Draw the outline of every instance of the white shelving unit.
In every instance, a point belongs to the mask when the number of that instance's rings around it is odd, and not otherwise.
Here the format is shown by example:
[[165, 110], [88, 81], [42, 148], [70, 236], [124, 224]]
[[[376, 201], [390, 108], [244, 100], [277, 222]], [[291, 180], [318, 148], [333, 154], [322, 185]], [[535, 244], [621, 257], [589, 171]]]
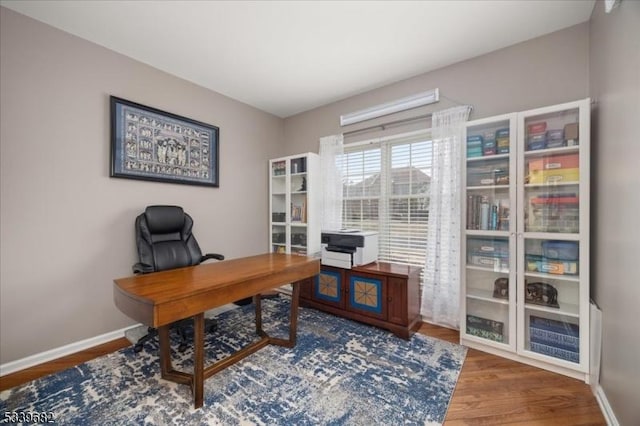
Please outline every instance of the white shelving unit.
[[269, 160], [269, 192], [270, 230], [269, 239], [272, 252], [290, 253], [304, 255], [315, 255], [320, 253], [320, 201], [319, 156], [313, 152]]
[[[466, 184], [463, 211], [462, 254], [463, 258], [461, 315], [461, 344], [589, 382], [589, 197], [590, 107], [589, 98], [578, 101], [474, 121], [467, 123], [467, 140], [462, 180]], [[509, 137], [496, 142], [496, 134]]]

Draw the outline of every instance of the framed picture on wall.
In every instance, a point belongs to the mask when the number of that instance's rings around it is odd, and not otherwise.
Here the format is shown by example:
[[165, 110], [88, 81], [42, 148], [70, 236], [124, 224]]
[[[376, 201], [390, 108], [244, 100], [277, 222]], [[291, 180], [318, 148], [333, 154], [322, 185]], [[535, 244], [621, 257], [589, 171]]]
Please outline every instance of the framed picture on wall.
[[111, 124], [111, 163], [110, 176], [114, 177], [204, 186], [219, 187], [219, 128], [214, 126], [119, 98], [110, 96]]

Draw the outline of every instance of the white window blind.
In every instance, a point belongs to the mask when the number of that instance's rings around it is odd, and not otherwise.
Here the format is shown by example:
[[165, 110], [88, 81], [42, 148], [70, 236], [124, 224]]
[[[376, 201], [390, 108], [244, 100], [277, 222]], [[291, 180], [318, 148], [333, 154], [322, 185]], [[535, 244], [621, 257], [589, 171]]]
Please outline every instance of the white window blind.
[[423, 133], [419, 135], [405, 136], [362, 144], [344, 145], [344, 155], [338, 159], [338, 167], [342, 170], [343, 182], [343, 227], [354, 228], [379, 232], [379, 260], [419, 266], [424, 266], [425, 258], [429, 199], [429, 189], [432, 159], [432, 147], [429, 133]]

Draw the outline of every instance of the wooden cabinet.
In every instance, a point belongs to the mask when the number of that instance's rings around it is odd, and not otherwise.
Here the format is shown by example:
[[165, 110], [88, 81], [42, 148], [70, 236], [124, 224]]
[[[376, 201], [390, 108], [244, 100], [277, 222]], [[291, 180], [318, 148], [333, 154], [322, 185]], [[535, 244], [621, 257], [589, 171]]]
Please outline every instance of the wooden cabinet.
[[409, 339], [411, 335], [421, 324], [419, 309], [419, 282], [420, 268], [383, 262], [376, 262], [351, 269], [343, 269], [323, 265], [318, 276], [304, 281], [301, 287], [300, 302], [302, 306], [311, 307], [350, 319], [387, 329], [402, 338]]

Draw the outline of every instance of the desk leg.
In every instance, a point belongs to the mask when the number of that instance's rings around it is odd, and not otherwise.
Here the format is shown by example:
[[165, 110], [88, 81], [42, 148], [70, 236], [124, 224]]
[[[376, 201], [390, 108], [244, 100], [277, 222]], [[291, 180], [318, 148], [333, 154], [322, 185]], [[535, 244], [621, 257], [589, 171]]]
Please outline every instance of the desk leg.
[[[268, 336], [263, 330], [261, 334], [264, 338], [268, 339], [269, 344], [272, 344], [289, 348], [293, 348], [296, 343], [297, 329], [298, 311], [299, 305], [300, 283], [297, 282], [292, 283], [293, 289], [291, 297], [290, 312], [289, 334], [289, 338], [285, 339]], [[256, 312], [256, 321], [258, 321], [258, 309]]]
[[291, 298], [290, 321], [290, 332], [289, 341], [291, 346], [289, 347], [294, 347], [296, 343], [297, 331], [298, 310], [299, 306], [300, 283], [299, 281], [292, 283], [293, 289]]
[[261, 305], [261, 301], [262, 299], [260, 294], [253, 296], [253, 302], [255, 306], [255, 318], [256, 332], [259, 336], [263, 337], [267, 337], [266, 333], [263, 330], [262, 326]]
[[194, 362], [193, 385], [194, 404], [196, 409], [203, 406], [204, 384], [204, 317], [204, 313], [201, 313], [194, 316]]
[[180, 371], [174, 370], [171, 359], [170, 336], [170, 329], [171, 325], [166, 325], [158, 328], [160, 351], [161, 378], [178, 383], [193, 386], [192, 375]]
[[158, 328], [158, 331], [160, 350], [161, 378], [166, 378], [173, 370], [171, 359], [170, 346], [170, 342], [169, 333], [170, 325], [166, 325]]

